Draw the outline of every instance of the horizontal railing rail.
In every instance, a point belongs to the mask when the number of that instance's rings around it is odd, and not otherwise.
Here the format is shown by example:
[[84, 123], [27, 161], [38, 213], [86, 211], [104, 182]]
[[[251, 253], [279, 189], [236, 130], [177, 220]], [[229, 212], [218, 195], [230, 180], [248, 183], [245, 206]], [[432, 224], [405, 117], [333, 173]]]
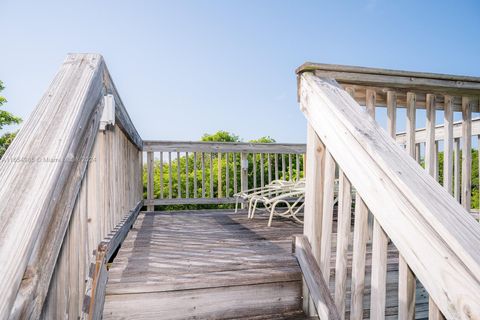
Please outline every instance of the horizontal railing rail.
[[303, 178], [303, 157], [305, 150], [305, 144], [206, 142], [159, 141], [143, 141], [143, 149], [146, 154], [146, 194], [145, 203], [150, 211], [157, 205], [194, 204], [227, 204], [235, 202], [234, 194], [252, 188], [262, 187], [274, 180], [297, 180]]
[[[407, 152], [395, 142], [395, 111], [400, 102], [395, 99], [397, 92], [384, 92], [387, 106], [387, 133], [374, 120], [377, 101], [371, 87], [362, 89], [367, 98], [365, 110], [358, 103], [358, 87], [352, 88], [349, 83], [378, 85], [377, 80], [391, 81], [388, 87], [421, 90], [435, 88], [435, 94], [443, 94], [440, 89], [451, 88], [444, 92], [479, 94], [480, 80], [470, 79], [466, 90], [462, 85], [458, 92], [456, 82], [438, 85], [430, 74], [430, 81], [410, 80], [410, 87], [398, 79], [382, 79], [384, 75], [366, 76], [368, 84], [363, 82], [363, 76], [343, 75], [344, 70], [328, 71], [323, 64], [318, 70], [313, 66], [300, 68], [299, 77], [299, 94], [300, 106], [309, 124], [307, 143], [305, 226], [304, 231], [311, 245], [313, 254], [327, 283], [334, 287], [333, 294], [336, 307], [340, 314], [346, 314], [347, 291], [352, 291], [349, 308], [350, 319], [363, 319], [365, 299], [370, 299], [370, 319], [384, 319], [388, 308], [397, 305], [399, 319], [415, 319], [416, 278], [430, 296], [428, 311], [430, 319], [470, 319], [480, 317], [480, 301], [476, 298], [480, 293], [480, 226], [452, 196], [452, 166], [447, 159], [446, 182], [444, 188], [433, 179], [435, 165], [434, 160], [435, 107], [434, 96], [426, 94], [427, 139], [425, 170], [410, 156], [415, 156], [415, 119], [410, 111], [415, 110], [415, 98], [420, 92], [409, 93], [406, 101], [407, 109]], [[464, 141], [463, 169], [463, 205], [470, 210], [470, 204], [465, 205], [466, 195], [469, 191], [471, 160], [467, 154], [471, 154], [469, 142], [471, 138], [471, 113], [479, 98], [463, 98], [462, 107], [463, 112], [462, 137]], [[445, 98], [446, 144], [453, 143], [452, 99]], [[390, 240], [401, 255], [397, 263], [398, 279], [387, 278], [387, 270], [391, 270]], [[335, 179], [339, 179], [338, 204], [334, 212], [333, 193]], [[366, 268], [366, 249], [371, 241], [371, 268]], [[397, 295], [387, 289], [387, 283], [399, 286]], [[336, 231], [335, 254], [331, 253], [333, 229]], [[368, 215], [373, 218], [373, 229], [369, 234]], [[452, 148], [446, 147], [446, 158], [451, 156]], [[335, 262], [332, 274], [330, 267], [332, 258]], [[437, 81], [450, 81], [439, 76]], [[356, 190], [355, 196], [350, 195], [352, 188]], [[366, 295], [366, 287], [370, 287], [370, 294]], [[353, 222], [353, 237], [350, 231]], [[384, 76], [406, 76], [388, 74]], [[338, 77], [341, 85], [334, 81]], [[344, 81], [350, 81], [346, 87]]]

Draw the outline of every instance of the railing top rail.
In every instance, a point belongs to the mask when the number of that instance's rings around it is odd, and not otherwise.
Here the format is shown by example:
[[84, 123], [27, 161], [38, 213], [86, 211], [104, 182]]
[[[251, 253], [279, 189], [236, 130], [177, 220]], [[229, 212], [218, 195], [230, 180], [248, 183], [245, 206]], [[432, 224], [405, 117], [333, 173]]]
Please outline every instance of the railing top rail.
[[281, 143], [256, 143], [234, 142], [208, 142], [186, 141], [156, 141], [143, 141], [143, 151], [152, 152], [234, 152], [257, 153], [304, 154], [306, 149], [305, 144]]
[[307, 71], [314, 72], [320, 76], [327, 76], [335, 79], [340, 83], [352, 83], [368, 85], [374, 85], [390, 87], [399, 87], [421, 89], [429, 89], [436, 88], [449, 89], [454, 92], [463, 93], [467, 92], [476, 94], [480, 94], [480, 77], [431, 73], [395, 70], [341, 65], [306, 62], [295, 71], [299, 74]]

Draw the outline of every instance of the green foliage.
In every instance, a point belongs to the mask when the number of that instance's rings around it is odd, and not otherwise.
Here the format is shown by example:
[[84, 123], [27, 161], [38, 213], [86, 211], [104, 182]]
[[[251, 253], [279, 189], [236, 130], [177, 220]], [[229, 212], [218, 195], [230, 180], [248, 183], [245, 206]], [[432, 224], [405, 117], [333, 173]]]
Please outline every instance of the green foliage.
[[[0, 129], [1, 131], [5, 125], [19, 124], [22, 121], [21, 118], [15, 116], [9, 112], [5, 110], [0, 110]], [[3, 156], [6, 150], [9, 146], [15, 137], [16, 133], [7, 133], [0, 135], [0, 158]], [[5, 97], [0, 96], [0, 107], [2, 107], [7, 101]], [[2, 81], [0, 81], [0, 92], [4, 90], [4, 86]]]
[[[154, 161], [154, 198], [178, 198], [178, 188], [180, 183], [181, 197], [185, 197], [187, 182], [189, 197], [194, 198], [194, 181], [197, 180], [197, 198], [219, 197], [218, 175], [219, 171], [219, 163], [221, 168], [221, 197], [232, 197], [235, 191], [240, 191], [241, 173], [240, 154], [228, 153], [228, 162], [226, 153], [222, 153], [220, 157], [216, 154], [205, 153], [202, 161], [202, 153], [197, 153], [196, 159], [193, 154], [189, 152], [188, 157], [184, 155], [178, 158], [172, 153], [171, 166], [168, 158], [163, 158], [163, 163], [158, 159]], [[275, 179], [290, 179], [290, 159], [291, 161], [292, 180], [303, 173], [297, 172], [297, 159], [300, 171], [303, 167], [303, 157], [289, 156], [271, 155], [249, 154], [247, 158], [249, 163], [248, 178], [248, 188], [253, 188], [255, 179], [255, 186], [260, 186], [262, 182], [261, 175], [263, 162], [264, 184]], [[213, 134], [206, 134], [202, 137], [202, 141], [239, 142], [237, 135], [224, 131], [219, 131]], [[182, 209], [227, 208], [233, 208], [232, 204], [222, 205], [186, 205], [164, 206], [156, 208], [161, 210]], [[274, 143], [274, 139], [270, 137], [263, 137], [249, 142]], [[146, 187], [147, 175], [146, 166], [144, 166], [144, 197], [146, 197]], [[278, 173], [275, 172], [275, 163], [278, 163]], [[234, 185], [234, 178], [235, 174], [237, 178], [237, 186]], [[226, 182], [227, 170], [229, 178], [228, 187]], [[270, 160], [270, 172], [268, 168], [268, 156]], [[202, 165], [203, 161], [205, 172], [202, 172]], [[188, 162], [188, 176], [186, 168]], [[168, 180], [171, 175], [171, 181]], [[163, 193], [161, 187], [163, 184]], [[180, 171], [180, 179], [178, 173]]]
[[277, 141], [269, 136], [264, 136], [258, 139], [251, 140], [248, 142], [253, 143], [274, 143]]
[[239, 142], [239, 136], [233, 134], [226, 131], [220, 130], [213, 134], [210, 134], [206, 133], [202, 136], [201, 141], [208, 142]]

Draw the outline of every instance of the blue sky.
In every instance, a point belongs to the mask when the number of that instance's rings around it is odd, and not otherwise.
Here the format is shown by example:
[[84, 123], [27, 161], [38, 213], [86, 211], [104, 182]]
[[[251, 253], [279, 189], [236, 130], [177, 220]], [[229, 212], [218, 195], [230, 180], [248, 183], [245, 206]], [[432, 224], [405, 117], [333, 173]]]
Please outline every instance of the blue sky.
[[397, 1], [389, 0], [345, 1], [220, 0], [130, 1], [48, 1], [2, 0], [0, 6], [1, 51], [0, 56], [0, 76], [7, 88], [3, 93], [9, 101], [6, 109], [26, 118], [37, 104], [68, 52], [97, 52], [103, 55], [124, 102], [143, 139], [196, 140], [204, 133], [222, 129], [236, 133], [246, 140], [269, 135], [282, 142], [304, 142], [306, 123], [296, 104], [295, 68], [307, 61], [480, 76], [480, 1]]

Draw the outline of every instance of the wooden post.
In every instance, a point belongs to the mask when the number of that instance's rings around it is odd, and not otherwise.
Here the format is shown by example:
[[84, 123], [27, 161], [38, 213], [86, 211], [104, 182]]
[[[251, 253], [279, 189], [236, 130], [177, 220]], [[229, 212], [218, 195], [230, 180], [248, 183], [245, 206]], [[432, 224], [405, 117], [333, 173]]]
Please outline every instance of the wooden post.
[[[325, 147], [311, 126], [308, 124], [307, 133], [307, 162], [306, 167], [308, 174], [306, 177], [305, 194], [304, 229], [304, 234], [308, 239], [312, 248], [313, 255], [318, 263], [320, 262], [320, 245], [322, 225], [323, 190], [323, 176], [325, 153]], [[304, 299], [304, 310], [306, 314], [315, 316], [316, 312], [312, 302], [306, 304], [307, 299]], [[304, 289], [304, 293], [308, 293], [308, 290]], [[308, 295], [304, 295], [306, 298]]]

